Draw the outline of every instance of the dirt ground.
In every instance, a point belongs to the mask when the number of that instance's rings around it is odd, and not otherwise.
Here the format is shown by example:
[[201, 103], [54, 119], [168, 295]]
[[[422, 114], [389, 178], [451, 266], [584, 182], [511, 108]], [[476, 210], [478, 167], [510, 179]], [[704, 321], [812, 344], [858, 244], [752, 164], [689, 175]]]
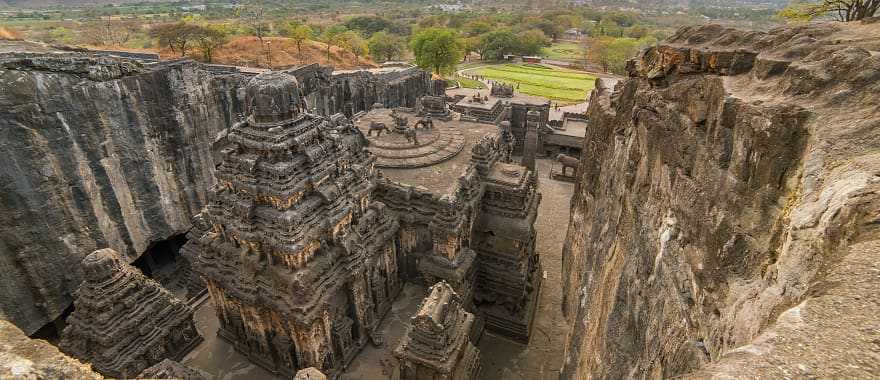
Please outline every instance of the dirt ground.
[[[537, 247], [545, 277], [542, 287], [531, 339], [527, 346], [485, 333], [478, 345], [481, 353], [482, 369], [480, 379], [531, 380], [557, 380], [562, 361], [564, 319], [561, 310], [561, 255], [569, 214], [569, 204], [574, 188], [573, 184], [551, 180], [547, 177], [553, 163], [549, 160], [541, 159], [536, 161], [539, 179], [539, 191], [543, 194], [536, 225], [538, 236]], [[407, 284], [381, 325], [385, 340], [384, 347], [374, 347], [368, 343], [341, 376], [340, 380], [377, 380], [394, 378], [396, 362], [391, 353], [405, 332], [408, 322], [428, 290], [424, 286]], [[183, 360], [184, 364], [206, 371], [216, 379], [229, 380], [247, 379], [262, 380], [277, 379], [274, 375], [251, 363], [216, 335], [218, 324], [212, 303], [208, 299], [196, 311], [196, 326], [206, 340]]]

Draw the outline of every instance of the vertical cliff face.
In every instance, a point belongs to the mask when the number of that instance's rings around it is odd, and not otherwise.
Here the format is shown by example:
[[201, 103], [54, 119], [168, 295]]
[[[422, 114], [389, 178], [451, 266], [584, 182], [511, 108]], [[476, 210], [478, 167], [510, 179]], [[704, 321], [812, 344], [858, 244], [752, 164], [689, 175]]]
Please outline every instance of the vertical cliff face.
[[[844, 309], [831, 307], [837, 302], [856, 302], [850, 313], [866, 317], [880, 312], [878, 303], [834, 298], [864, 287], [880, 288], [880, 279], [868, 269], [853, 270], [880, 237], [880, 61], [880, 26], [816, 24], [763, 32], [746, 32], [711, 26], [684, 28], [665, 42], [647, 50], [630, 64], [630, 77], [612, 89], [598, 83], [587, 112], [591, 125], [586, 135], [564, 253], [564, 306], [570, 329], [562, 378], [658, 378], [683, 374], [705, 366], [707, 373], [749, 376], [749, 368], [789, 375], [857, 376], [872, 373], [871, 357], [877, 358], [878, 329], [839, 326], [834, 321]], [[824, 344], [842, 348], [810, 359], [811, 336], [821, 330]]]
[[56, 317], [72, 302], [70, 294], [83, 278], [79, 263], [88, 252], [108, 246], [132, 261], [152, 243], [189, 229], [191, 218], [205, 202], [205, 191], [213, 180], [210, 146], [218, 132], [229, 125], [240, 111], [237, 90], [241, 79], [237, 76], [214, 76], [202, 70], [198, 64], [184, 62], [146, 68], [132, 62], [78, 55], [38, 55], [18, 54], [0, 56], [0, 157], [0, 216], [0, 265], [4, 275], [0, 285], [0, 308], [3, 318], [11, 320], [29, 334]]

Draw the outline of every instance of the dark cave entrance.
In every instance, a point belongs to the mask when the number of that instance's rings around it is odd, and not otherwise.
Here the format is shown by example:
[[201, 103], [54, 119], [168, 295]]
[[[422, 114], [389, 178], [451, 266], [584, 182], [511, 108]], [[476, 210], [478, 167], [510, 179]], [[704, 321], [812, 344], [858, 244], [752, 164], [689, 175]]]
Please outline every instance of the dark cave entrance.
[[157, 273], [161, 273], [166, 267], [171, 266], [176, 262], [180, 254], [180, 250], [187, 241], [185, 233], [171, 236], [167, 239], [154, 243], [136, 260], [131, 264], [143, 272], [148, 277], [155, 279]]
[[187, 243], [186, 233], [182, 233], [154, 243], [136, 260], [132, 264], [148, 277], [158, 282], [180, 299], [187, 300], [188, 276], [188, 266], [182, 263], [186, 260], [181, 259], [181, 248]]
[[61, 333], [68, 323], [65, 322], [74, 309], [74, 305], [72, 302], [56, 319], [46, 324], [28, 337], [34, 339], [41, 339], [47, 341], [53, 345], [57, 346], [60, 340]]

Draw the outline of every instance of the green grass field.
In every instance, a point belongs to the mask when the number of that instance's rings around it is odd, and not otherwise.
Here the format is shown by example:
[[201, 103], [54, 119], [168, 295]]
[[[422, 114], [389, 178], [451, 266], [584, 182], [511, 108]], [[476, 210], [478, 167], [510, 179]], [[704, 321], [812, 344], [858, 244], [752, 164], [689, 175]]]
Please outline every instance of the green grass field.
[[554, 43], [550, 46], [542, 49], [542, 55], [549, 59], [560, 59], [562, 60], [583, 59], [583, 47], [574, 42], [563, 41], [561, 42]]
[[534, 64], [504, 64], [485, 67], [475, 70], [475, 73], [489, 79], [512, 84], [519, 84], [519, 92], [530, 95], [543, 97], [553, 100], [568, 103], [576, 103], [584, 101], [587, 95], [594, 87], [596, 77], [587, 73], [571, 70], [550, 67]]
[[481, 82], [474, 80], [462, 77], [457, 77], [453, 80], [460, 82], [459, 83], [462, 88], [475, 89], [481, 89], [485, 87]]

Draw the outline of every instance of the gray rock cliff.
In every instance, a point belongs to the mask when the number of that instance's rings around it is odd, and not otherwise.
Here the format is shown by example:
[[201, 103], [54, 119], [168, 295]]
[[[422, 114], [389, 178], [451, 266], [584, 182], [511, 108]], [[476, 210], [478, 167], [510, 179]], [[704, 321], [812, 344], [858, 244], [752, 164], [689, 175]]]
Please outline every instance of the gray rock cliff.
[[880, 234], [880, 31], [877, 25], [813, 24], [761, 32], [740, 31], [713, 25], [685, 28], [657, 46], [648, 49], [629, 65], [630, 77], [612, 89], [599, 82], [590, 100], [587, 131], [564, 252], [564, 309], [569, 327], [562, 378], [666, 378], [690, 373], [699, 378], [811, 377], [866, 378], [879, 374], [880, 342], [877, 262]]
[[12, 54], [0, 56], [0, 165], [0, 252], [0, 266], [4, 273], [0, 288], [0, 312], [29, 334], [56, 317], [73, 301], [70, 295], [82, 279], [79, 262], [92, 250], [110, 247], [133, 262], [151, 243], [188, 230], [191, 217], [204, 203], [207, 184], [212, 183], [210, 142], [240, 113], [237, 93], [240, 77], [211, 75], [192, 62], [171, 63], [147, 68], [134, 62], [72, 54]]

